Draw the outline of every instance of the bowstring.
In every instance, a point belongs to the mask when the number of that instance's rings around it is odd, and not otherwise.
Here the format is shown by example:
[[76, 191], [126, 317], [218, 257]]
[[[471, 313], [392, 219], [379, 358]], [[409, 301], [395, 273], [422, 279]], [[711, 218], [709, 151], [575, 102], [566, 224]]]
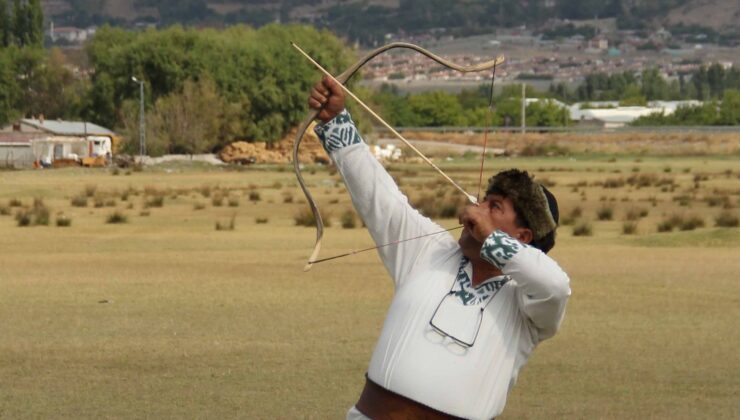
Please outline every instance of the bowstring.
[[483, 151], [481, 157], [481, 161], [479, 179], [479, 183], [477, 195], [477, 202], [480, 203], [480, 196], [482, 188], [482, 181], [484, 166], [485, 159], [487, 147], [488, 134], [491, 124], [491, 120], [493, 111], [494, 89], [495, 78], [496, 72], [496, 63], [494, 63], [491, 80], [491, 84], [490, 88], [488, 109], [486, 113], [485, 127], [484, 132], [484, 138]]
[[435, 232], [418, 236], [411, 238], [400, 240], [393, 241], [388, 243], [358, 250], [354, 250], [343, 254], [325, 258], [320, 259], [313, 261], [308, 261], [311, 265], [336, 259], [353, 255], [386, 247], [393, 245], [397, 245], [402, 243], [427, 237], [444, 233], [449, 232], [460, 229], [464, 227], [463, 225]]
[[[491, 125], [491, 118], [492, 118], [496, 71], [497, 63], [494, 63], [491, 80], [488, 109], [486, 115], [483, 150], [481, 160], [477, 198], [477, 202], [480, 203], [480, 195], [482, 187], [482, 181], [484, 165], [487, 147], [488, 132]], [[376, 246], [352, 251], [342, 254], [307, 262], [310, 265], [316, 264], [337, 259], [386, 247], [400, 244], [406, 242], [457, 230], [465, 227], [462, 225], [456, 227], [407, 239], [399, 240]]]

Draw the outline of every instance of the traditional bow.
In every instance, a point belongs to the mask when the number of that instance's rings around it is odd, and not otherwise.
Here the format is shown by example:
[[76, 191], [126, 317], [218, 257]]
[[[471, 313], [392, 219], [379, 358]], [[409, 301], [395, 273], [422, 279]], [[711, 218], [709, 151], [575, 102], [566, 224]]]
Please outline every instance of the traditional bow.
[[[364, 65], [375, 57], [389, 50], [397, 48], [404, 48], [416, 51], [444, 66], [464, 73], [477, 72], [494, 68], [503, 61], [503, 57], [474, 65], [466, 66], [455, 64], [416, 45], [408, 43], [397, 42], [383, 46], [371, 51], [342, 73], [334, 77], [340, 84], [344, 84]], [[299, 146], [309, 126], [318, 116], [319, 110], [311, 110], [299, 126], [293, 148], [293, 160], [295, 173], [300, 186], [305, 195], [316, 221], [316, 240], [314, 249], [303, 271], [309, 271], [317, 259], [320, 251], [324, 228], [323, 222], [317, 205], [306, 185], [300, 170], [299, 153]]]

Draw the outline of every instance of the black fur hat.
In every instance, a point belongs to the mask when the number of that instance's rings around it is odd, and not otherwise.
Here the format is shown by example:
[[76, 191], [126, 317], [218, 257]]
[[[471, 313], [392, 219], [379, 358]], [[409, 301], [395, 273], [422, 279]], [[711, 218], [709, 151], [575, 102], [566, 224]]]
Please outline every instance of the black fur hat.
[[556, 229], [559, 217], [558, 206], [554, 196], [542, 185], [534, 181], [527, 172], [516, 169], [510, 169], [499, 173], [490, 178], [487, 193], [501, 193], [512, 200], [518, 215], [524, 219], [532, 231], [535, 240], [539, 240]]

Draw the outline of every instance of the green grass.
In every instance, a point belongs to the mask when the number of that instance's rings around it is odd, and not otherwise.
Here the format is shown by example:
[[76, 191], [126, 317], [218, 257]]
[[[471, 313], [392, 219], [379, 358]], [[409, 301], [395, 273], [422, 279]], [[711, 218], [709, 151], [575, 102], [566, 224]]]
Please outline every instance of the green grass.
[[[393, 292], [384, 268], [373, 252], [319, 264], [306, 274], [301, 271], [315, 239], [315, 230], [294, 225], [293, 216], [306, 205], [290, 171], [267, 167], [238, 172], [177, 166], [178, 171], [149, 170], [115, 178], [103, 170], [0, 171], [0, 204], [16, 197], [26, 203], [41, 196], [53, 215], [61, 211], [75, 222], [69, 228], [18, 228], [13, 217], [0, 218], [0, 418], [342, 418], [360, 394], [367, 366]], [[607, 192], [632, 201], [612, 203], [618, 216], [637, 206], [651, 209], [635, 235], [622, 236], [622, 220], [593, 221], [594, 236], [572, 237], [570, 226], [561, 230], [552, 255], [571, 276], [573, 292], [561, 333], [541, 344], [521, 372], [501, 419], [599, 418], [716, 419], [736, 417], [740, 367], [736, 326], [738, 317], [740, 229], [708, 227], [657, 234], [655, 227], [664, 216], [678, 211], [671, 195], [651, 186], [628, 192], [624, 186]], [[590, 199], [584, 202], [568, 185], [580, 181], [602, 181], [614, 175], [596, 168], [623, 165], [626, 173], [636, 162], [621, 158], [616, 162], [540, 158], [489, 161], [487, 172], [519, 165], [557, 183], [553, 190], [564, 209], [582, 208], [584, 214], [594, 214], [605, 191], [600, 187], [581, 187]], [[129, 223], [113, 226], [104, 224], [111, 208], [73, 207], [69, 199], [80, 194], [81, 185], [96, 185], [99, 193], [151, 187], [192, 190], [145, 217], [129, 214]], [[641, 173], [653, 172], [674, 178], [681, 189], [693, 186], [693, 172], [720, 173], [738, 163], [721, 158], [677, 158], [669, 164], [674, 168], [693, 167], [692, 173], [663, 173], [667, 160], [646, 158], [640, 163]], [[194, 208], [204, 184], [232, 192], [249, 190], [250, 183], [256, 185], [262, 200], [249, 206]], [[346, 211], [346, 192], [329, 185], [339, 179], [321, 167], [305, 175], [323, 210]], [[343, 229], [339, 225], [326, 229], [321, 256], [330, 256], [372, 244], [365, 229]], [[408, 165], [403, 189], [411, 194], [437, 179], [425, 166]], [[472, 192], [477, 186], [477, 162], [453, 162], [456, 177]], [[701, 182], [708, 188], [740, 189], [740, 180], [721, 176]], [[696, 201], [690, 211], [710, 221], [723, 210]], [[229, 220], [234, 214], [240, 220], [234, 232], [215, 232], [213, 220]], [[295, 203], [284, 203], [285, 191], [296, 197]], [[457, 221], [448, 218], [440, 223], [451, 228]], [[539, 172], [538, 167], [573, 169]], [[269, 224], [256, 224], [257, 218], [269, 218]], [[656, 196], [656, 208], [644, 200]], [[339, 197], [340, 204], [326, 204]]]

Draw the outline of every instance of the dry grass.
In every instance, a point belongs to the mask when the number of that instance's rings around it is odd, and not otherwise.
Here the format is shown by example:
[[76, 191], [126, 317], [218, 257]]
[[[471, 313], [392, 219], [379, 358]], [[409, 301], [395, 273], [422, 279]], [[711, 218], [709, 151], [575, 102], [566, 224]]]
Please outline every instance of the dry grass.
[[[341, 418], [358, 397], [370, 357], [392, 295], [392, 287], [376, 254], [367, 253], [318, 265], [308, 274], [301, 271], [316, 236], [313, 229], [294, 227], [293, 214], [305, 206], [290, 172], [271, 171], [162, 173], [147, 169], [127, 177], [113, 177], [102, 171], [65, 170], [0, 172], [0, 204], [16, 197], [25, 204], [42, 195], [47, 206], [75, 220], [69, 228], [18, 229], [11, 217], [0, 217], [0, 402], [0, 418]], [[503, 419], [598, 418], [712, 419], [736, 417], [740, 359], [736, 335], [740, 234], [737, 228], [708, 227], [658, 234], [652, 228], [664, 217], [684, 210], [655, 185], [628, 192], [629, 185], [608, 192], [631, 195], [631, 203], [610, 203], [620, 215], [635, 207], [654, 203], [635, 235], [622, 235], [622, 221], [596, 221], [593, 236], [573, 237], [569, 228], [561, 229], [553, 256], [571, 276], [573, 292], [562, 332], [536, 349], [511, 393]], [[268, 186], [281, 181], [284, 190], [261, 188], [262, 202], [237, 208], [209, 207], [195, 212], [193, 205], [203, 197], [180, 198], [148, 216], [116, 227], [103, 223], [111, 210], [71, 207], [69, 198], [79, 194], [82, 176], [102, 193], [151, 185], [160, 190], [221, 185], [225, 191], [252, 182]], [[612, 176], [610, 169], [630, 170], [634, 160], [535, 159], [488, 162], [487, 172], [518, 166], [556, 181], [553, 191], [566, 211], [579, 207], [581, 215], [593, 215], [602, 204], [597, 199], [605, 190], [593, 184]], [[327, 228], [321, 256], [329, 256], [371, 244], [365, 229]], [[721, 175], [737, 162], [721, 159], [671, 159], [670, 166]], [[667, 161], [642, 157], [640, 173], [660, 173], [675, 180], [679, 191], [693, 187], [693, 176], [677, 169], [663, 174]], [[404, 191], [416, 193], [436, 177], [423, 166], [409, 165], [416, 174], [404, 177]], [[725, 210], [697, 199], [689, 212], [712, 222], [724, 212], [736, 219], [737, 209]], [[214, 220], [228, 220], [234, 213], [243, 221], [269, 217], [269, 224], [242, 223], [234, 234], [214, 231]], [[700, 188], [740, 191], [740, 178], [710, 176]], [[467, 186], [475, 176], [476, 162], [445, 162]], [[326, 169], [316, 168], [314, 176], [305, 171], [308, 185], [320, 185], [327, 177]], [[318, 201], [325, 202], [337, 195], [314, 187]], [[282, 203], [282, 193], [291, 187], [297, 203]], [[569, 185], [583, 181], [589, 184], [572, 193]], [[537, 170], [563, 166], [573, 171]]]

